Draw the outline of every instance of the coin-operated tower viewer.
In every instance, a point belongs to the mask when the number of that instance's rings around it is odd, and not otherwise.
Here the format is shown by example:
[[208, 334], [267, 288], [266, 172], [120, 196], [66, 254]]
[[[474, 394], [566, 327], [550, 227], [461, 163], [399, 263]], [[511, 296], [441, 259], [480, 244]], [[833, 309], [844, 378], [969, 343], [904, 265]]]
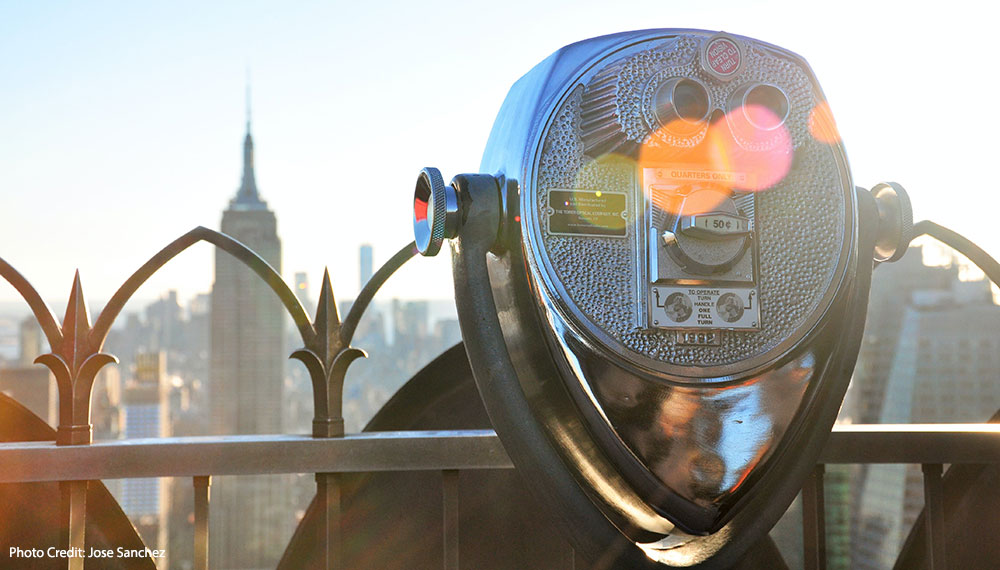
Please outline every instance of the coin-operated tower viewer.
[[414, 228], [420, 252], [432, 256], [451, 238], [456, 299], [467, 351], [484, 404], [508, 454], [545, 505], [562, 518], [578, 552], [589, 560], [612, 558], [622, 568], [729, 568], [778, 521], [814, 465], [840, 407], [858, 352], [873, 264], [901, 256], [910, 219], [907, 200], [895, 185], [879, 185], [874, 193], [854, 189], [844, 151], [820, 87], [805, 61], [787, 50], [733, 34], [683, 30], [644, 30], [591, 39], [564, 47], [516, 82], [496, 119], [478, 174], [457, 175], [448, 185], [433, 167], [420, 172], [414, 196]]

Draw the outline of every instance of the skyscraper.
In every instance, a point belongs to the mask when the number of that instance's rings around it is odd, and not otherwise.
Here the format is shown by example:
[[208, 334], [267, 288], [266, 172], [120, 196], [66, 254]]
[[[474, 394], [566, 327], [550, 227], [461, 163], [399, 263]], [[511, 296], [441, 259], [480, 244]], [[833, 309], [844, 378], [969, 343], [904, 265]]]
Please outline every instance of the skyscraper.
[[[217, 434], [279, 433], [281, 427], [281, 392], [284, 362], [287, 357], [283, 346], [284, 312], [280, 302], [267, 285], [248, 268], [224, 251], [217, 249], [215, 255], [215, 281], [213, 285], [211, 307], [211, 383], [213, 428]], [[248, 121], [244, 147], [243, 183], [222, 217], [221, 231], [246, 245], [260, 255], [277, 271], [281, 272], [281, 243], [277, 234], [275, 214], [260, 197], [255, 183], [253, 142]]]
[[[946, 270], [925, 267], [913, 280], [908, 297], [901, 297], [904, 283], [897, 283], [898, 333], [891, 359], [881, 381], [882, 404], [875, 421], [882, 423], [985, 422], [1000, 408], [1000, 388], [993, 380], [1000, 369], [1000, 339], [990, 332], [1000, 328], [1000, 308], [993, 301], [989, 283], [985, 280], [961, 282], [955, 268], [946, 271], [952, 278], [943, 285], [935, 279]], [[891, 567], [923, 504], [922, 479], [918, 465], [869, 465], [862, 483], [855, 486], [860, 492], [852, 518], [854, 533], [851, 540], [853, 568], [876, 570]]]
[[307, 272], [295, 272], [294, 277], [295, 288], [294, 291], [296, 296], [307, 312], [310, 316], [314, 315], [316, 307], [314, 305], [310, 295], [308, 276]]
[[[125, 384], [122, 396], [124, 411], [124, 435], [126, 439], [164, 437], [171, 435], [169, 430], [166, 369], [166, 357], [163, 351], [135, 354], [134, 376]], [[132, 521], [148, 546], [155, 549], [166, 549], [170, 486], [168, 479], [144, 478], [140, 479], [126, 479], [122, 482], [121, 501], [122, 508]]]
[[[947, 291], [958, 279], [957, 266], [939, 267], [923, 265], [923, 247], [911, 246], [903, 258], [896, 262], [878, 266], [873, 276], [865, 331], [853, 376], [838, 420], [858, 424], [881, 423], [883, 407], [886, 398], [887, 382], [892, 370], [902, 331], [904, 316], [914, 293], [919, 290]], [[862, 521], [862, 495], [871, 465], [851, 466], [849, 506], [849, 542], [855, 567], [859, 566], [875, 555], [872, 536], [881, 536], [885, 530], [872, 526], [874, 521]]]
[[34, 317], [27, 317], [20, 323], [19, 336], [20, 353], [16, 365], [7, 367], [0, 365], [0, 391], [11, 397], [53, 426], [58, 425], [57, 406], [58, 402], [56, 383], [50, 371], [45, 367], [33, 364], [35, 358], [43, 353], [43, 337], [41, 329]]
[[[216, 249], [210, 320], [211, 354], [209, 391], [213, 433], [218, 434], [280, 433], [282, 428], [282, 390], [287, 352], [284, 345], [284, 308], [269, 287], [248, 268], [224, 251]], [[275, 567], [287, 537], [277, 530], [295, 525], [288, 504], [288, 486], [281, 478], [269, 477], [218, 478], [213, 484], [213, 506], [211, 519], [212, 567], [221, 569]], [[260, 197], [255, 180], [253, 142], [248, 118], [244, 147], [242, 184], [222, 216], [221, 231], [238, 240], [256, 252], [280, 273], [281, 269], [281, 244], [277, 234], [275, 214]]]
[[373, 249], [372, 245], [367, 243], [361, 245], [359, 249], [359, 288], [362, 290], [373, 275]]
[[958, 279], [958, 268], [953, 266], [939, 267], [924, 265], [922, 247], [912, 246], [902, 259], [895, 263], [879, 265], [873, 276], [865, 332], [850, 388], [839, 418], [858, 424], [879, 423], [886, 390], [886, 382], [893, 363], [906, 307], [914, 292], [918, 290], [948, 290]]

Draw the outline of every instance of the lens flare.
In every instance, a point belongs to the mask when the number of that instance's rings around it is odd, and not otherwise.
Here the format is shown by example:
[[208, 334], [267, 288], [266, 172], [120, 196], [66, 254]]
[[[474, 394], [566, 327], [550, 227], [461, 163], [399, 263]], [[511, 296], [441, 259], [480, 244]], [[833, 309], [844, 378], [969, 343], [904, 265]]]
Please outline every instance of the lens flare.
[[[640, 149], [638, 165], [643, 175], [643, 186], [654, 206], [665, 212], [678, 214], [681, 201], [676, 197], [688, 194], [692, 189], [713, 188], [729, 191], [763, 191], [773, 187], [783, 180], [790, 170], [793, 152], [792, 138], [784, 122], [784, 118], [764, 105], [746, 105], [732, 111], [727, 115], [718, 114], [707, 127], [704, 138], [694, 147], [683, 149], [662, 142], [666, 137], [657, 132], [650, 135]], [[724, 199], [726, 192], [706, 194]], [[718, 204], [702, 204], [707, 212]], [[671, 128], [669, 124], [661, 128], [669, 134]]]
[[820, 142], [828, 144], [837, 144], [842, 141], [832, 115], [829, 105], [826, 101], [821, 101], [814, 106], [809, 115], [808, 121], [809, 131], [813, 138]]
[[749, 104], [730, 112], [726, 121], [738, 143], [728, 148], [731, 168], [736, 171], [747, 173], [748, 184], [741, 190], [759, 191], [769, 189], [781, 182], [790, 170], [793, 152], [792, 138], [784, 122], [784, 117], [779, 116], [775, 111], [764, 105]]

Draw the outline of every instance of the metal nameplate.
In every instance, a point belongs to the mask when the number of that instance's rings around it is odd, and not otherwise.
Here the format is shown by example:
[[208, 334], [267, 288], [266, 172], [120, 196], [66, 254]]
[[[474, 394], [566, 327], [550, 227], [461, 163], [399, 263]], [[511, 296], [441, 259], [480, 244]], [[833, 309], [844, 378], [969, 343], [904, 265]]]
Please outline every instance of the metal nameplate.
[[699, 346], [721, 346], [722, 331], [718, 330], [698, 330], [692, 331], [684, 330], [682, 331], [676, 331], [676, 335], [675, 340], [678, 345]]
[[759, 330], [759, 306], [756, 289], [750, 288], [734, 288], [697, 286], [651, 285], [650, 290], [650, 311], [652, 325], [657, 328], [680, 329], [704, 329]]
[[568, 189], [551, 189], [549, 193], [548, 228], [550, 234], [622, 237], [626, 237], [627, 197], [624, 192], [614, 192]]

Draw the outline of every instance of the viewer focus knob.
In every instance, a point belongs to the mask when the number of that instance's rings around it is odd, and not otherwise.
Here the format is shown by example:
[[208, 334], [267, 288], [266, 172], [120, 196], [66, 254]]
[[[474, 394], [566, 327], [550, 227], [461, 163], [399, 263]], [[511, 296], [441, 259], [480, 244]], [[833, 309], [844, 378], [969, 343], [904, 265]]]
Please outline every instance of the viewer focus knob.
[[874, 258], [878, 262], [893, 262], [899, 260], [905, 253], [912, 238], [913, 221], [911, 204], [907, 193], [901, 185], [893, 182], [886, 182], [875, 185], [871, 190], [877, 204], [879, 215], [879, 223]]
[[413, 205], [413, 221], [415, 241], [418, 251], [425, 256], [435, 256], [439, 251], [444, 239], [456, 237], [459, 226], [459, 212], [457, 191], [450, 185], [445, 185], [440, 171], [432, 166], [421, 170], [416, 183]]

